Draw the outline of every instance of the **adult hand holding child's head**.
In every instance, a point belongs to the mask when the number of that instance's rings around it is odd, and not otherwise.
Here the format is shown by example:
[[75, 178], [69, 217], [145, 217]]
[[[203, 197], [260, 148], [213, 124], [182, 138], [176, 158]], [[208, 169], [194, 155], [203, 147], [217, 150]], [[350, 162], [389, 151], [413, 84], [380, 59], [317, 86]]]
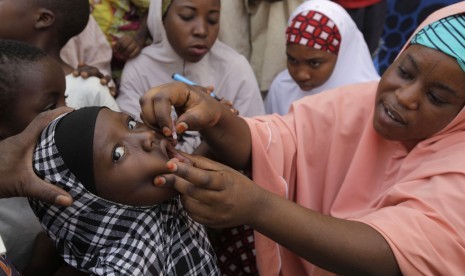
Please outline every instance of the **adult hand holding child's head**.
[[21, 197], [23, 196], [36, 198], [43, 201], [65, 206], [72, 204], [72, 199], [70, 195], [59, 188], [40, 179], [34, 172], [32, 165], [32, 156], [35, 145], [40, 134], [45, 126], [52, 120], [61, 114], [70, 111], [71, 108], [64, 107], [42, 113], [33, 120], [24, 131], [17, 135], [9, 137], [0, 142], [0, 198], [13, 197]]

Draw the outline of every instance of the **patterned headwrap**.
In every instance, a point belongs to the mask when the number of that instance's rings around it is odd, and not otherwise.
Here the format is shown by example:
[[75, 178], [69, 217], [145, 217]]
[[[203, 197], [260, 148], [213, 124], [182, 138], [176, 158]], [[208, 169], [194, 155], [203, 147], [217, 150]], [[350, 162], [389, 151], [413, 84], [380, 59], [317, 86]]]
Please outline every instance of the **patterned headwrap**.
[[[216, 263], [216, 258], [207, 237], [204, 227], [190, 219], [180, 203], [180, 198], [176, 197], [158, 205], [147, 207], [136, 207], [119, 204], [101, 198], [88, 191], [85, 186], [68, 166], [57, 147], [56, 134], [63, 128], [75, 127], [80, 120], [94, 120], [95, 108], [83, 108], [61, 116], [50, 123], [43, 131], [34, 152], [33, 166], [38, 176], [70, 193], [74, 200], [70, 207], [61, 207], [33, 199], [29, 199], [32, 208], [60, 254], [68, 264], [84, 272], [97, 275], [219, 275]], [[88, 135], [81, 132], [81, 136], [68, 140], [68, 144], [77, 145], [74, 149], [76, 155], [82, 153], [78, 140]], [[73, 120], [64, 120], [72, 114]], [[82, 132], [93, 132], [93, 130], [87, 129]]]
[[456, 59], [463, 71], [465, 71], [465, 14], [460, 14], [451, 16], [441, 19], [426, 26], [413, 37], [410, 44], [417, 44], [440, 51]]
[[162, 17], [164, 17], [165, 16], [167, 12], [169, 7], [171, 4], [173, 0], [162, 0]]
[[341, 35], [335, 23], [325, 15], [319, 12], [309, 10], [311, 11], [305, 11], [295, 16], [291, 21], [286, 30], [286, 37], [287, 43], [292, 43], [306, 46], [336, 54], [338, 54], [341, 41]]

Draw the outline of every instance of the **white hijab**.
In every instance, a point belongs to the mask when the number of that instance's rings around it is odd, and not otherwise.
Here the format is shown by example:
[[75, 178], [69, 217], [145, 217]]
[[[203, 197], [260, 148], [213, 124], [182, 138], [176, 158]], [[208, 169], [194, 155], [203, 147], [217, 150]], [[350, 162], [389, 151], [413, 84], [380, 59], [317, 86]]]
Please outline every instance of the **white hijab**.
[[246, 59], [231, 48], [218, 40], [214, 44], [210, 50], [200, 61], [193, 63], [183, 60], [174, 50], [168, 41], [162, 18], [162, 0], [152, 0], [150, 4], [147, 22], [148, 27], [153, 39], [153, 43], [143, 49], [140, 55], [127, 63], [124, 68], [120, 92], [117, 100], [122, 110], [137, 117], [140, 113], [139, 98], [150, 88], [172, 81], [171, 77], [173, 73], [179, 73], [201, 86], [213, 85], [217, 95], [231, 101], [242, 116], [252, 116], [264, 114], [264, 104], [252, 68]]
[[295, 16], [305, 11], [312, 10], [320, 12], [330, 18], [336, 25], [341, 35], [341, 43], [335, 68], [330, 77], [324, 84], [310, 91], [303, 91], [292, 78], [287, 69], [281, 72], [273, 81], [265, 101], [265, 109], [268, 114], [274, 113], [285, 114], [289, 111], [291, 104], [302, 97], [314, 94], [343, 85], [374, 80], [378, 80], [380, 78], [375, 68], [367, 46], [362, 34], [358, 29], [355, 23], [347, 12], [340, 5], [328, 0], [311, 0], [303, 3], [294, 11], [289, 20], [289, 24]]

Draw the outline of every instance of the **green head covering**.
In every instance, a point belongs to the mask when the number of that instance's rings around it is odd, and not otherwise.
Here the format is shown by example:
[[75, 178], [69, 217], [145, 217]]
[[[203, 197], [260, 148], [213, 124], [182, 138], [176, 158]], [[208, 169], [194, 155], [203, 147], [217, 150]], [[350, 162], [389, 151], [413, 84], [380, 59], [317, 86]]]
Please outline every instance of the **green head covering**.
[[465, 18], [464, 14], [460, 14], [447, 17], [432, 23], [426, 26], [415, 35], [409, 44], [417, 44], [440, 51], [456, 59], [463, 71], [465, 71]]
[[163, 18], [165, 16], [167, 11], [173, 0], [162, 0], [162, 14]]

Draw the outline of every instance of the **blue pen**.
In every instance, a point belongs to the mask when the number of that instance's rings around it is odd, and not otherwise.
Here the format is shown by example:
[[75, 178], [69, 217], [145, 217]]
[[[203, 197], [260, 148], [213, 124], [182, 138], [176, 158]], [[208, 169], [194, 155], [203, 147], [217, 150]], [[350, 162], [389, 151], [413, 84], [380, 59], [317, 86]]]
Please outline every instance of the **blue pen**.
[[[196, 83], [177, 73], [175, 73], [172, 75], [172, 79], [176, 81], [182, 82], [189, 85], [197, 85]], [[219, 101], [221, 101], [221, 99], [212, 91], [211, 93], [210, 91], [210, 96], [214, 98]]]

